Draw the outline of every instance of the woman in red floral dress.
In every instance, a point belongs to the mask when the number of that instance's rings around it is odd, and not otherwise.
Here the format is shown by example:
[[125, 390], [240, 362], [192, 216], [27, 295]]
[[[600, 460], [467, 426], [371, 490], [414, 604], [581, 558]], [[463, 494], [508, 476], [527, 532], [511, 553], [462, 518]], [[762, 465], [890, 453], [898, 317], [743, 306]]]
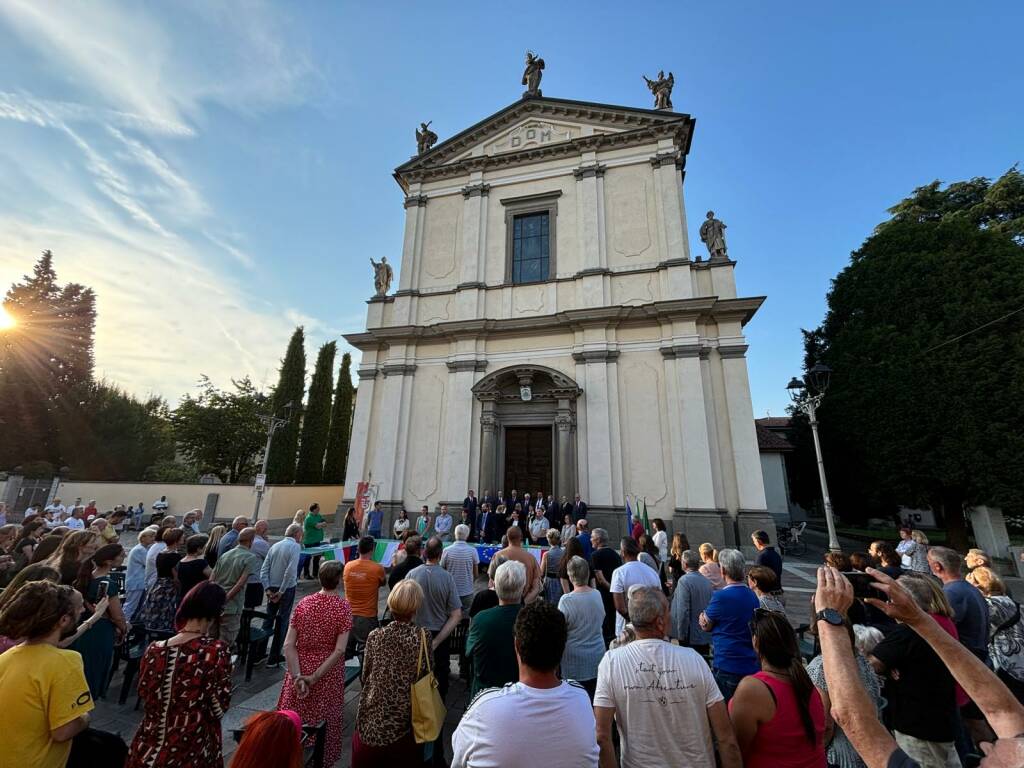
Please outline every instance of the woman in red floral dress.
[[151, 643], [141, 661], [139, 676], [139, 694], [145, 708], [145, 716], [132, 742], [126, 768], [222, 768], [221, 718], [230, 704], [232, 668], [227, 644], [208, 635], [210, 625], [222, 612], [226, 597], [223, 587], [209, 581], [202, 581], [187, 594], [178, 610], [175, 623], [178, 633], [167, 641]]
[[294, 609], [284, 646], [284, 654], [288, 668], [278, 703], [278, 709], [295, 710], [307, 726], [326, 722], [326, 744], [324, 765], [332, 767], [342, 754], [342, 734], [344, 710], [344, 666], [343, 659], [352, 622], [350, 602], [336, 594], [343, 574], [343, 563], [331, 560], [320, 566], [318, 577], [322, 588], [319, 592], [302, 599]]

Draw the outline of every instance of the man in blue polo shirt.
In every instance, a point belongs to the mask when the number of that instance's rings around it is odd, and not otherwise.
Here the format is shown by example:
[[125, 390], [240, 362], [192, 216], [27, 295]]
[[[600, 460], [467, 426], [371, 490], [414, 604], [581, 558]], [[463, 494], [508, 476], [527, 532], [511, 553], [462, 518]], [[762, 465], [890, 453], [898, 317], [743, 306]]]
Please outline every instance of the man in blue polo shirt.
[[759, 604], [757, 596], [744, 582], [744, 570], [745, 560], [741, 552], [734, 549], [724, 549], [719, 552], [719, 564], [726, 584], [722, 589], [715, 591], [708, 606], [699, 618], [701, 628], [712, 633], [712, 642], [714, 659], [713, 674], [727, 704], [732, 697], [742, 678], [760, 670], [759, 658], [753, 647], [749, 624]]

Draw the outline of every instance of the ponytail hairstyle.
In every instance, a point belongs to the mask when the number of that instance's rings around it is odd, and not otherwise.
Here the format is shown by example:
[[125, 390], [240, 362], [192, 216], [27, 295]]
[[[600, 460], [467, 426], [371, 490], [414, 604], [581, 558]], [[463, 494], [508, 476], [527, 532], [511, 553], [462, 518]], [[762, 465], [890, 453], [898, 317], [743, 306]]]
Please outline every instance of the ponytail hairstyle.
[[124, 549], [122, 545], [115, 543], [102, 546], [89, 558], [82, 562], [74, 586], [85, 598], [95, 567], [111, 563], [124, 553]]
[[815, 688], [804, 666], [795, 634], [786, 617], [778, 613], [761, 609], [756, 609], [751, 624], [751, 630], [759, 656], [777, 669], [785, 670], [789, 673], [797, 704], [800, 719], [809, 742], [816, 746], [818, 742], [816, 729], [810, 711], [810, 702]]

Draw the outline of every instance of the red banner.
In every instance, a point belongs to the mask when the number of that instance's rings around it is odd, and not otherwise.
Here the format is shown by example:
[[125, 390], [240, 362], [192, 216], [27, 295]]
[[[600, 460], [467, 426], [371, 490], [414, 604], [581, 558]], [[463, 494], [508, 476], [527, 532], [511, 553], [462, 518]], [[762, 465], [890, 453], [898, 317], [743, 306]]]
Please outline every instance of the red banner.
[[371, 496], [369, 482], [363, 481], [357, 482], [357, 490], [355, 498], [355, 511], [356, 521], [360, 531], [363, 527], [363, 520], [371, 505]]

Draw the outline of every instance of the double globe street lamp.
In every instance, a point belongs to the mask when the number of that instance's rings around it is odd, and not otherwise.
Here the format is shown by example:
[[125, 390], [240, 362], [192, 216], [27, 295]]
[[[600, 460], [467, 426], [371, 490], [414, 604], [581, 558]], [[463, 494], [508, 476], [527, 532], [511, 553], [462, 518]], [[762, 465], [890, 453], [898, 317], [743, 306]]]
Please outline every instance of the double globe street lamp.
[[821, 363], [817, 363], [807, 373], [802, 380], [796, 377], [792, 378], [787, 387], [795, 407], [808, 416], [812, 432], [823, 499], [824, 510], [829, 540], [828, 546], [830, 551], [841, 552], [836, 531], [832, 506], [828, 490], [819, 436], [816, 410], [822, 401], [829, 384], [832, 371], [829, 367]]

